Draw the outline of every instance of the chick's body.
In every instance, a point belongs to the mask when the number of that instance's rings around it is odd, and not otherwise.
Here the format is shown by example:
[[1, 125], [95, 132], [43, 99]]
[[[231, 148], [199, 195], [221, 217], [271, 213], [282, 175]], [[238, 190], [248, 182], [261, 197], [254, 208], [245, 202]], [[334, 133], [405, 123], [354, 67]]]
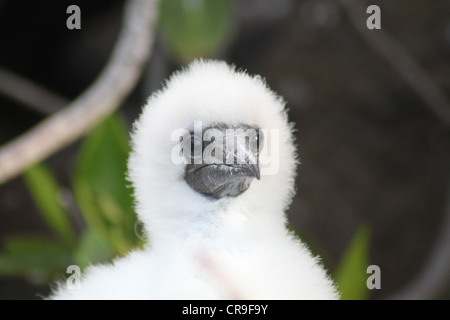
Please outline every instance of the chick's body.
[[[132, 252], [126, 257], [115, 260], [112, 264], [91, 267], [85, 272], [80, 288], [70, 290], [61, 285], [51, 298], [60, 299], [272, 299], [338, 299], [334, 285], [318, 261], [300, 241], [287, 231], [285, 213], [294, 192], [294, 182], [297, 162], [291, 126], [288, 122], [283, 100], [272, 92], [260, 77], [252, 77], [221, 62], [211, 61], [196, 61], [186, 69], [172, 76], [163, 89], [150, 97], [139, 120], [135, 124], [132, 140], [133, 149], [129, 163], [129, 177], [135, 190], [136, 210], [150, 240], [145, 249]], [[224, 146], [224, 154], [243, 162], [238, 164], [193, 164], [188, 160], [175, 162], [174, 146], [183, 140], [174, 133], [185, 132], [195, 134], [198, 125], [202, 125], [201, 134], [207, 128], [213, 128], [230, 136], [229, 129], [250, 128], [263, 132], [256, 141], [262, 145], [259, 152], [230, 153]]]

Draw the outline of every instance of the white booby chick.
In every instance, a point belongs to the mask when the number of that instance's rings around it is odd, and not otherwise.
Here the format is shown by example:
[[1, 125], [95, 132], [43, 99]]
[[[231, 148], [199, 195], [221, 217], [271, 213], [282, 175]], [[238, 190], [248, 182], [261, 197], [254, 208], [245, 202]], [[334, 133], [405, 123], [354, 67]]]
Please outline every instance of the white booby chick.
[[[150, 97], [134, 127], [132, 138], [132, 151], [129, 162], [129, 178], [134, 188], [137, 213], [148, 235], [149, 243], [145, 249], [135, 251], [106, 265], [92, 266], [85, 271], [79, 289], [68, 289], [62, 283], [50, 298], [56, 299], [328, 299], [337, 299], [338, 295], [332, 282], [319, 262], [302, 243], [287, 230], [285, 212], [294, 193], [294, 181], [297, 162], [291, 126], [288, 122], [283, 100], [269, 89], [259, 76], [253, 77], [222, 62], [210, 61], [195, 61], [186, 69], [171, 76], [163, 88]], [[227, 161], [207, 161], [206, 150], [213, 142], [219, 142], [221, 135], [234, 142], [209, 153], [213, 159]], [[247, 139], [240, 139], [243, 132], [258, 132]]]

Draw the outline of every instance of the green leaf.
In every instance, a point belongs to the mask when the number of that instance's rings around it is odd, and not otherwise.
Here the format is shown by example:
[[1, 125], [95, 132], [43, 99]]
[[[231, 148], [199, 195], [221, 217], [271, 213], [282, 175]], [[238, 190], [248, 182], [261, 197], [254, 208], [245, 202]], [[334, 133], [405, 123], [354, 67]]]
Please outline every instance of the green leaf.
[[106, 242], [101, 238], [94, 233], [88, 230], [82, 235], [78, 246], [74, 252], [73, 256], [76, 265], [83, 269], [89, 265], [93, 265], [107, 261], [111, 260], [115, 256], [115, 252], [113, 248]]
[[[126, 178], [127, 160], [129, 152], [128, 143], [128, 131], [121, 117], [117, 115], [113, 115], [100, 124], [85, 140], [82, 145], [77, 159], [73, 181], [74, 194], [77, 202], [90, 230], [103, 242], [114, 248], [119, 252], [132, 246], [123, 243], [137, 244], [138, 239], [133, 233], [136, 216], [133, 211], [132, 200], [130, 189], [126, 185]], [[117, 235], [122, 235], [118, 239]]]
[[59, 198], [60, 192], [60, 188], [56, 180], [48, 169], [44, 165], [40, 164], [30, 168], [24, 173], [25, 180], [29, 190], [42, 216], [49, 226], [69, 245], [73, 244], [75, 237], [71, 224], [66, 211]]
[[42, 283], [48, 281], [55, 273], [64, 271], [66, 267], [72, 263], [70, 253], [64, 245], [55, 243], [52, 241], [41, 237], [27, 236], [6, 237], [4, 248], [0, 255], [0, 275], [28, 277], [31, 280]]
[[162, 34], [171, 51], [174, 56], [182, 61], [190, 60], [196, 57], [210, 57], [219, 52], [227, 42], [232, 32], [232, 8], [233, 2], [230, 0], [165, 0], [160, 2], [160, 20], [162, 28]]
[[370, 233], [367, 226], [363, 225], [357, 231], [350, 245], [344, 254], [339, 266], [335, 274], [335, 279], [338, 285], [341, 295], [341, 300], [363, 300], [368, 298], [368, 294], [369, 292], [366, 283], [368, 276], [366, 272], [369, 262], [369, 247]]
[[107, 222], [102, 216], [101, 210], [98, 205], [96, 201], [95, 196], [88, 182], [84, 179], [80, 178], [74, 182], [74, 192], [75, 198], [83, 216], [87, 224], [89, 229], [105, 241], [108, 241], [109, 235]]
[[76, 183], [81, 180], [87, 182], [94, 192], [105, 192], [111, 195], [117, 202], [124, 211], [128, 211], [132, 203], [130, 194], [130, 190], [126, 186], [126, 165], [129, 152], [128, 143], [128, 131], [124, 122], [118, 115], [113, 115], [100, 124], [87, 138], [83, 143], [80, 150], [75, 171], [74, 182]]

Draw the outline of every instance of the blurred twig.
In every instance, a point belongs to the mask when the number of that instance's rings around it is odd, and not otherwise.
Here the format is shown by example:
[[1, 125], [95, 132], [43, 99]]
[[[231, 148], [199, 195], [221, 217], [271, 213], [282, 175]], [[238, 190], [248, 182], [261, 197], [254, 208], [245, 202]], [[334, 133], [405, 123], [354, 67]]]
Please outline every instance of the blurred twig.
[[[450, 102], [440, 89], [415, 60], [411, 54], [396, 41], [386, 33], [380, 30], [368, 30], [366, 27], [366, 8], [360, 1], [354, 0], [339, 0], [349, 17], [354, 26], [367, 43], [384, 58], [411, 87], [418, 94], [425, 104], [441, 121], [450, 126]], [[450, 285], [450, 190], [448, 190], [448, 201], [443, 224], [441, 230], [431, 254], [422, 271], [406, 288], [394, 294], [389, 298], [396, 299], [430, 299], [437, 298]]]
[[411, 54], [394, 39], [389, 35], [381, 30], [369, 30], [366, 26], [366, 7], [358, 0], [339, 0], [347, 13], [354, 26], [367, 43], [387, 61], [397, 72], [412, 88], [416, 92], [426, 105], [441, 121], [450, 126], [450, 102], [440, 89], [415, 60]]
[[121, 33], [108, 63], [98, 78], [88, 89], [61, 111], [48, 118], [26, 133], [7, 144], [0, 149], [0, 184], [5, 182], [21, 173], [25, 169], [31, 165], [44, 159], [77, 139], [105, 117], [116, 109], [133, 88], [142, 72], [144, 63], [147, 61], [155, 35], [155, 24], [157, 16], [157, 0], [127, 0]]
[[0, 93], [23, 104], [25, 106], [33, 109], [44, 115], [50, 115], [62, 109], [68, 102], [62, 97], [38, 85], [27, 79], [25, 79], [7, 70], [0, 68]]
[[447, 193], [448, 194], [447, 205], [447, 210], [441, 230], [435, 246], [432, 251], [428, 259], [426, 266], [415, 280], [411, 282], [408, 286], [390, 297], [392, 299], [405, 299], [409, 300], [414, 299], [419, 300], [426, 299], [439, 298], [439, 295], [448, 290], [450, 283], [450, 188]]

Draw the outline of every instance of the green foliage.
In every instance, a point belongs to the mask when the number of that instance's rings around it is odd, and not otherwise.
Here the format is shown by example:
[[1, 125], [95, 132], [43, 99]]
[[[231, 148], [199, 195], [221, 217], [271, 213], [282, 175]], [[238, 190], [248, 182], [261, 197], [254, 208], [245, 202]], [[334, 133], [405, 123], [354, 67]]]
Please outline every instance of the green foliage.
[[42, 216], [49, 226], [68, 244], [73, 244], [75, 236], [65, 209], [60, 201], [59, 202], [60, 189], [58, 184], [48, 169], [41, 165], [36, 165], [25, 172], [24, 176], [29, 189], [34, 200]]
[[160, 2], [160, 19], [162, 30], [162, 34], [173, 56], [182, 61], [186, 61], [198, 57], [210, 57], [220, 51], [224, 46], [230, 37], [232, 30], [232, 6], [233, 4], [231, 0], [165, 0]]
[[335, 274], [335, 279], [341, 294], [341, 300], [363, 300], [368, 298], [368, 294], [369, 292], [366, 283], [368, 275], [366, 273], [369, 261], [369, 255], [368, 257], [369, 247], [370, 233], [367, 226], [363, 225], [357, 231], [350, 245], [344, 254]]
[[20, 276], [25, 277], [36, 282], [44, 283], [56, 273], [66, 268], [71, 262], [70, 252], [66, 246], [44, 238], [35, 236], [9, 237], [5, 243], [3, 251], [0, 257], [0, 275], [15, 276]]
[[60, 200], [61, 188], [52, 173], [42, 164], [30, 168], [24, 175], [29, 191], [43, 219], [55, 234], [58, 240], [35, 236], [16, 236], [7, 238], [0, 256], [0, 275], [25, 277], [45, 282], [59, 274], [64, 274], [67, 267], [74, 263], [82, 268], [90, 264], [108, 261], [118, 255], [123, 255], [133, 248], [141, 244], [135, 233], [136, 218], [133, 211], [130, 190], [126, 185], [125, 175], [127, 158], [129, 153], [127, 141], [127, 129], [120, 116], [114, 115], [104, 121], [84, 140], [79, 151], [72, 180], [74, 197], [86, 223], [86, 228], [78, 236], [74, 231], [67, 210]]
[[132, 207], [132, 199], [130, 190], [126, 185], [126, 163], [129, 152], [128, 148], [126, 127], [119, 117], [110, 117], [85, 140], [79, 153], [74, 175], [73, 184], [75, 198], [90, 230], [94, 234], [89, 238], [96, 239], [105, 247], [110, 247], [111, 254], [116, 251], [123, 255], [133, 246], [137, 244], [137, 239], [134, 234], [134, 227], [136, 220]]

